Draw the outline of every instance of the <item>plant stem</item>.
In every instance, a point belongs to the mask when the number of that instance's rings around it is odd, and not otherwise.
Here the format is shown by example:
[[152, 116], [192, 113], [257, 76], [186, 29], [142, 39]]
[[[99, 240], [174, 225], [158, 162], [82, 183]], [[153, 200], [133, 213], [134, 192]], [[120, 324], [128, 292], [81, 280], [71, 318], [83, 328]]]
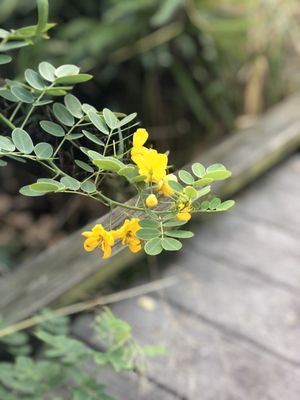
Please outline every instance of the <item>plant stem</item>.
[[13, 129], [17, 128], [16, 127], [14, 124], [1, 113], [0, 114], [0, 121], [1, 121], [10, 128]]

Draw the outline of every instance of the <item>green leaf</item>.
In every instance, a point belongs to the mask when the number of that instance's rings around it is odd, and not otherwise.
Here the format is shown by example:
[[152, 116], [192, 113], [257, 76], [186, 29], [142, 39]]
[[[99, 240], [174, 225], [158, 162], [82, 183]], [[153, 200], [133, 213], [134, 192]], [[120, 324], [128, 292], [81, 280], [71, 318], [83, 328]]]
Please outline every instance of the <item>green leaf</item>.
[[28, 46], [29, 44], [29, 43], [22, 41], [11, 41], [6, 43], [0, 44], [0, 52], [6, 52], [10, 50], [16, 49]]
[[158, 221], [154, 220], [148, 220], [144, 219], [146, 220], [141, 220], [139, 221], [139, 225], [143, 228], [149, 228], [156, 229], [160, 227], [160, 223]]
[[51, 121], [49, 121], [43, 120], [45, 121], [40, 121], [40, 125], [44, 131], [54, 136], [59, 137], [63, 137], [65, 134], [65, 132], [63, 128], [59, 125]]
[[204, 166], [201, 163], [197, 162], [192, 165], [192, 170], [195, 176], [199, 177], [197, 178], [202, 178], [205, 174], [206, 171]]
[[66, 107], [71, 114], [75, 117], [77, 118], [81, 118], [83, 115], [81, 103], [75, 96], [71, 94], [67, 94], [64, 98], [64, 102]]
[[7, 166], [7, 162], [4, 160], [0, 159], [0, 167], [3, 167]]
[[228, 200], [222, 203], [218, 206], [217, 207], [217, 211], [226, 211], [231, 208], [235, 205], [235, 201], [233, 200]]
[[205, 178], [203, 179], [223, 180], [229, 178], [232, 174], [230, 171], [226, 170], [212, 170], [214, 171], [210, 171], [205, 174]]
[[86, 181], [81, 184], [81, 188], [84, 192], [88, 193], [92, 193], [96, 191], [96, 185], [91, 181]]
[[130, 114], [125, 117], [120, 121], [118, 122], [118, 126], [119, 128], [125, 125], [126, 125], [136, 118], [137, 114], [138, 113], [134, 113]]
[[12, 94], [20, 100], [21, 102], [30, 104], [34, 102], [34, 96], [29, 91], [24, 88], [20, 86], [12, 86], [11, 89]]
[[51, 64], [47, 62], [44, 61], [39, 64], [38, 69], [41, 76], [46, 80], [50, 82], [52, 82], [56, 79], [55, 74], [55, 67]]
[[206, 178], [206, 175], [205, 177], [198, 180], [193, 183], [193, 186], [203, 186], [208, 184], [214, 181], [214, 179], [210, 178]]
[[12, 57], [8, 55], [4, 54], [0, 54], [0, 65], [6, 64], [10, 62], [12, 59]]
[[94, 159], [93, 162], [95, 165], [99, 167], [99, 169], [110, 171], [115, 171], [117, 172], [126, 165], [117, 160], [111, 157], [106, 157], [102, 159]]
[[76, 165], [82, 169], [87, 172], [93, 173], [94, 171], [94, 169], [88, 164], [80, 160], [75, 159], [75, 161], [74, 161]]
[[177, 193], [181, 193], [184, 189], [182, 185], [181, 184], [177, 182], [172, 180], [168, 180], [168, 184], [171, 188], [172, 189]]
[[212, 209], [216, 209], [221, 203], [221, 199], [219, 198], [215, 198], [210, 201], [210, 205], [209, 208]]
[[188, 185], [193, 183], [194, 182], [194, 178], [193, 177], [189, 172], [184, 170], [180, 170], [178, 173], [179, 177], [184, 183], [188, 184]]
[[66, 135], [66, 139], [70, 141], [79, 139], [83, 137], [84, 135], [81, 133], [70, 133]]
[[67, 109], [63, 104], [59, 103], [54, 103], [53, 106], [53, 112], [56, 118], [63, 124], [70, 127], [74, 125], [75, 121], [73, 116]]
[[92, 123], [98, 130], [106, 135], [110, 134], [109, 133], [109, 131], [106, 125], [103, 120], [96, 112], [90, 111], [89, 111], [87, 115]]
[[172, 238], [162, 238], [161, 241], [161, 245], [164, 250], [171, 251], [177, 251], [181, 249], [182, 247], [182, 243], [176, 239]]
[[101, 154], [95, 151], [91, 150], [90, 150], [86, 148], [81, 147], [80, 149], [90, 158], [93, 160], [98, 159], [104, 159], [105, 157]]
[[23, 186], [19, 191], [19, 193], [25, 196], [34, 197], [42, 196], [46, 193], [42, 191], [41, 192], [31, 189], [30, 185], [25, 185], [27, 186]]
[[25, 72], [25, 78], [29, 85], [38, 90], [40, 90], [44, 89], [47, 85], [46, 83], [41, 77], [38, 73], [31, 69], [26, 69]]
[[19, 102], [19, 99], [14, 95], [7, 89], [3, 88], [1, 88], [0, 91], [0, 97], [2, 97], [7, 100], [11, 102]]
[[141, 229], [136, 232], [136, 236], [140, 239], [144, 240], [148, 240], [159, 237], [161, 233], [158, 229], [150, 228], [144, 228], [142, 229]]
[[118, 171], [118, 175], [128, 177], [130, 177], [135, 170], [135, 167], [130, 165], [128, 166], [126, 166], [122, 168]]
[[15, 150], [15, 146], [12, 142], [10, 138], [4, 136], [0, 136], [0, 149], [6, 151], [10, 152]]
[[66, 188], [73, 190], [75, 190], [75, 191], [79, 189], [81, 185], [81, 182], [69, 176], [65, 176], [61, 178], [60, 181]]
[[175, 219], [171, 219], [173, 220], [170, 220], [166, 222], [164, 222], [163, 226], [166, 227], [174, 227], [183, 225], [187, 223], [187, 221], [183, 221]]
[[190, 238], [194, 236], [194, 233], [190, 231], [178, 230], [171, 230], [167, 231], [164, 231], [164, 235], [166, 235], [175, 238]]
[[226, 168], [223, 164], [217, 163], [210, 165], [207, 169], [206, 171], [209, 172], [213, 171], [226, 170]]
[[55, 69], [55, 74], [58, 78], [62, 77], [78, 75], [80, 71], [80, 69], [78, 66], [71, 64], [65, 64]]
[[106, 108], [104, 108], [103, 111], [103, 116], [106, 123], [111, 129], [115, 129], [119, 124], [119, 120], [118, 119], [114, 114], [113, 112]]
[[105, 146], [104, 142], [95, 135], [89, 132], [89, 131], [84, 130], [82, 131], [84, 135], [85, 136], [90, 140], [95, 143], [101, 146]]
[[201, 210], [205, 211], [209, 209], [210, 205], [210, 202], [206, 200], [202, 202], [200, 207], [201, 209]]
[[88, 81], [88, 80], [92, 79], [93, 76], [89, 74], [80, 74], [76, 75], [71, 75], [57, 78], [55, 81], [56, 84], [62, 84], [71, 85]]
[[92, 112], [97, 113], [97, 112], [96, 108], [89, 104], [85, 103], [82, 104], [82, 109], [85, 114], [89, 114], [87, 113]]
[[211, 186], [207, 186], [202, 189], [198, 191], [197, 192], [197, 198], [203, 197], [204, 196], [210, 192], [211, 190]]
[[63, 189], [66, 187], [61, 183], [59, 182], [54, 179], [48, 178], [40, 178], [36, 181], [39, 183], [44, 183], [51, 184], [57, 186], [58, 189]]
[[15, 128], [12, 133], [12, 140], [16, 147], [19, 151], [25, 154], [29, 154], [34, 150], [34, 146], [31, 138], [29, 134], [24, 130], [20, 128]]
[[146, 243], [144, 249], [147, 254], [152, 256], [157, 255], [161, 253], [163, 249], [162, 247], [160, 238], [153, 238]]
[[45, 192], [43, 193], [51, 192], [55, 191], [59, 189], [59, 186], [50, 183], [36, 182], [38, 183], [34, 183], [30, 185], [29, 184], [30, 189], [34, 190], [38, 192]]
[[187, 186], [184, 190], [184, 192], [189, 199], [193, 199], [197, 198], [198, 193], [196, 189], [190, 186]]

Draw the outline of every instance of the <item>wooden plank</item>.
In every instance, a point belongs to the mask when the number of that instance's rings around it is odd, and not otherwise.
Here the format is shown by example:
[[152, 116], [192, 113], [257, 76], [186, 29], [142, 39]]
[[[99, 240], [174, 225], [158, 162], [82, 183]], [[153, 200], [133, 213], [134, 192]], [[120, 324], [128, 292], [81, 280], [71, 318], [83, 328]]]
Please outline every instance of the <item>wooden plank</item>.
[[[114, 306], [114, 312], [129, 321], [134, 330], [134, 336], [143, 343], [160, 343], [165, 345], [168, 352], [164, 359], [150, 359], [147, 375], [152, 381], [177, 392], [180, 398], [187, 400], [201, 399], [206, 400], [239, 400], [243, 399], [252, 400], [265, 399], [280, 400], [284, 398], [291, 400], [298, 400], [300, 391], [300, 369], [296, 369], [288, 363], [285, 363], [253, 346], [217, 329], [186, 313], [174, 308], [169, 304], [161, 300], [156, 300], [156, 308], [153, 312], [146, 311], [139, 306], [137, 300], [131, 300]], [[90, 328], [90, 316], [84, 315], [77, 319], [73, 333], [96, 346], [97, 344]], [[202, 295], [198, 293], [198, 303]]]
[[[130, 262], [137, 257], [125, 251], [118, 246], [114, 250], [114, 254], [120, 255], [107, 261], [100, 260], [98, 255], [86, 255], [82, 249], [80, 232], [76, 232], [67, 239], [49, 249], [33, 260], [29, 261], [8, 278], [0, 282], [0, 289], [1, 293], [0, 304], [1, 313], [9, 322], [24, 318], [65, 295], [61, 302], [65, 304], [79, 298], [83, 298], [90, 289], [98, 285], [126, 266], [126, 261]], [[269, 112], [253, 127], [231, 137], [199, 158], [205, 164], [216, 162], [222, 162], [233, 171], [234, 175], [228, 182], [219, 184], [217, 192], [226, 196], [235, 192], [262, 173], [299, 146], [300, 142], [300, 116], [298, 111], [300, 106], [300, 96], [294, 96], [276, 107]], [[115, 209], [113, 213], [113, 226], [119, 225], [123, 218], [123, 210]], [[109, 224], [109, 216], [107, 215], [92, 223]]]
[[218, 325], [237, 333], [266, 351], [275, 354], [283, 360], [288, 360], [300, 368], [299, 331], [299, 321], [300, 298], [284, 288], [278, 287], [257, 277], [248, 275], [237, 269], [229, 268], [221, 261], [217, 261], [201, 256], [201, 253], [195, 252], [183, 251], [174, 264], [170, 264], [166, 274], [187, 273], [189, 278], [181, 283], [165, 291], [165, 297], [173, 303], [199, 316], [210, 323]]

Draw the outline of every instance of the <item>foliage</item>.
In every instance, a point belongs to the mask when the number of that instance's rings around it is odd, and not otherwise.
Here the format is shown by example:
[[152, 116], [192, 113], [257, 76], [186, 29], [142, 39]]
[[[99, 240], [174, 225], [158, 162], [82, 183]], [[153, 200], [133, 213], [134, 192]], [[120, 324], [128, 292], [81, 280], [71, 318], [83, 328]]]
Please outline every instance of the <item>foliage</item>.
[[[297, 73], [299, 66], [298, 48], [299, 32], [298, 21], [300, 9], [298, 0], [231, 0], [227, 1], [209, 0], [138, 0], [109, 0], [82, 2], [74, 0], [69, 8], [66, 0], [53, 0], [51, 4], [53, 19], [61, 23], [61, 27], [55, 32], [53, 41], [22, 51], [17, 64], [21, 73], [30, 61], [33, 67], [44, 58], [50, 59], [57, 65], [67, 62], [78, 64], [86, 71], [93, 70], [97, 83], [101, 84], [101, 91], [96, 97], [90, 96], [91, 91], [82, 89], [84, 95], [96, 104], [109, 104], [112, 108], [125, 107], [129, 104], [142, 115], [147, 124], [164, 127], [164, 136], [195, 133], [202, 136], [207, 133], [213, 136], [232, 129], [238, 115], [255, 115], [298, 87]], [[3, 20], [9, 15], [25, 19], [33, 8], [34, 0], [26, 0], [22, 3], [10, 0], [3, 0]], [[247, 119], [239, 118], [240, 125], [246, 124]], [[65, 49], [69, 49], [67, 57]]]
[[[95, 320], [93, 327], [99, 339], [104, 351], [95, 350], [79, 340], [68, 336], [69, 320], [65, 317], [56, 319], [42, 323], [33, 334], [43, 347], [35, 359], [31, 357], [30, 337], [28, 333], [19, 332], [0, 338], [0, 342], [10, 346], [9, 352], [16, 356], [14, 362], [0, 362], [0, 398], [7, 400], [23, 399], [28, 400], [54, 399], [91, 400], [113, 400], [106, 392], [105, 386], [99, 382], [86, 368], [89, 364], [102, 366], [109, 365], [115, 371], [131, 370], [143, 368], [146, 356], [155, 356], [163, 353], [164, 349], [160, 346], [139, 346], [132, 338], [131, 328], [126, 322], [115, 317], [110, 310], [106, 309]], [[64, 395], [60, 394], [63, 389]]]
[[[112, 247], [118, 238], [134, 252], [141, 250], [143, 242], [146, 253], [150, 255], [159, 254], [162, 250], [177, 251], [183, 246], [178, 239], [191, 237], [191, 232], [182, 230], [174, 233], [174, 228], [183, 225], [191, 218], [191, 214], [196, 212], [225, 211], [233, 205], [233, 201], [222, 203], [217, 199], [199, 204], [197, 200], [210, 192], [210, 185], [215, 181], [227, 179], [232, 174], [221, 164], [214, 164], [206, 168], [198, 162], [192, 166], [192, 173], [184, 170], [179, 171], [179, 183], [173, 174], [167, 174], [168, 167], [168, 155], [144, 146], [148, 138], [148, 132], [140, 127], [133, 135], [132, 147], [129, 147], [131, 135], [130, 130], [137, 125], [135, 121], [136, 113], [128, 115], [113, 112], [106, 107], [101, 111], [86, 103], [82, 103], [72, 92], [74, 85], [88, 81], [93, 77], [89, 74], [81, 73], [80, 68], [72, 64], [66, 64], [56, 67], [44, 61], [39, 64], [37, 70], [26, 68], [23, 80], [8, 80], [0, 90], [0, 95], [6, 100], [8, 109], [13, 108], [9, 117], [0, 112], [0, 120], [6, 128], [6, 135], [0, 135], [0, 165], [5, 167], [7, 159], [37, 162], [47, 170], [49, 175], [21, 188], [20, 193], [26, 196], [41, 196], [51, 192], [60, 193], [70, 193], [88, 197], [104, 204], [111, 209], [116, 206], [142, 213], [140, 226], [139, 219], [126, 220], [117, 231], [97, 225], [89, 232], [82, 233], [86, 238], [84, 245], [85, 250], [90, 251], [100, 247], [105, 258], [110, 256]], [[137, 192], [137, 200], [135, 205], [120, 202], [110, 197], [104, 192], [102, 183], [108, 176], [115, 176], [121, 181], [126, 180]], [[33, 122], [38, 123], [42, 131], [40, 142], [33, 142], [29, 131]], [[70, 155], [71, 168], [67, 169], [61, 167], [61, 160], [66, 146]], [[44, 30], [40, 22], [30, 30], [30, 34]], [[47, 120], [41, 117], [41, 110], [46, 109]], [[44, 13], [42, 13], [43, 26], [48, 26]], [[162, 200], [157, 200], [155, 193], [162, 195]], [[26, 44], [27, 37], [18, 36]], [[40, 0], [39, 4], [45, 5], [44, 0]], [[63, 103], [56, 100], [63, 97]], [[3, 39], [1, 46], [7, 39]]]

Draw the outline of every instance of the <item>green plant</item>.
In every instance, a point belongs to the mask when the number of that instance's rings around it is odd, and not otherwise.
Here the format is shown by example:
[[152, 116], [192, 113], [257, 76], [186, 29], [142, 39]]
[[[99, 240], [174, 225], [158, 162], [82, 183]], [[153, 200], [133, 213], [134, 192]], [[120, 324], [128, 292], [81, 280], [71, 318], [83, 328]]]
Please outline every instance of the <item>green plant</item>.
[[7, 400], [40, 400], [44, 399], [55, 400], [112, 400], [111, 396], [106, 392], [105, 385], [99, 383], [96, 377], [90, 371], [91, 367], [97, 371], [99, 366], [109, 366], [116, 372], [127, 370], [139, 370], [144, 368], [145, 357], [163, 354], [164, 348], [160, 346], [154, 346], [150, 345], [142, 346], [133, 341], [131, 328], [126, 322], [115, 317], [110, 310], [104, 309], [103, 313], [96, 318], [92, 326], [100, 341], [103, 351], [93, 349], [81, 341], [68, 336], [69, 320], [65, 317], [42, 323], [38, 327], [32, 334], [42, 347], [35, 358], [31, 358], [32, 348], [30, 344], [31, 336], [24, 332], [17, 332], [1, 338], [0, 342], [9, 347], [9, 353], [15, 355], [15, 361], [0, 362], [0, 398]]
[[[210, 192], [210, 184], [215, 181], [227, 179], [232, 174], [221, 164], [214, 164], [206, 168], [198, 162], [192, 166], [192, 174], [186, 170], [179, 171], [180, 184], [175, 176], [168, 173], [168, 156], [144, 145], [148, 138], [147, 130], [139, 128], [134, 132], [132, 145], [130, 147], [131, 129], [137, 125], [135, 113], [128, 115], [113, 112], [106, 108], [101, 111], [86, 103], [82, 104], [79, 99], [70, 93], [74, 85], [91, 79], [93, 75], [80, 73], [80, 68], [72, 64], [66, 64], [56, 68], [48, 62], [41, 62], [37, 70], [25, 69], [24, 80], [8, 80], [0, 90], [0, 94], [8, 103], [6, 110], [0, 114], [0, 120], [6, 129], [6, 135], [0, 135], [0, 166], [6, 166], [6, 159], [36, 162], [44, 167], [50, 177], [40, 177], [34, 182], [21, 188], [20, 193], [26, 196], [41, 196], [51, 192], [60, 193], [70, 193], [88, 197], [102, 203], [110, 208], [118, 206], [125, 210], [129, 209], [140, 213], [140, 218], [126, 219], [123, 225], [117, 230], [97, 225], [89, 232], [82, 233], [86, 238], [84, 246], [87, 251], [91, 251], [98, 247], [102, 249], [105, 258], [110, 256], [112, 247], [118, 238], [134, 252], [141, 250], [143, 243], [146, 252], [150, 255], [158, 254], [163, 250], [177, 251], [183, 246], [178, 238], [183, 239], [193, 236], [190, 231], [173, 231], [176, 227], [184, 225], [191, 217], [191, 213], [228, 210], [235, 203], [231, 200], [223, 203], [214, 198], [209, 204], [196, 201]], [[115, 176], [121, 181], [125, 180], [136, 190], [137, 198], [134, 205], [120, 202], [112, 198], [104, 192], [103, 183], [108, 176]], [[31, 35], [44, 30], [47, 25], [47, 2], [40, 0], [40, 16], [43, 20], [29, 30]], [[30, 130], [33, 123], [36, 130], [42, 130], [43, 139], [34, 144]], [[67, 167], [61, 166], [61, 161], [67, 155], [70, 165]], [[7, 34], [5, 41], [16, 39]], [[63, 96], [63, 103], [54, 100]], [[164, 195], [158, 201], [155, 194]], [[27, 43], [27, 36], [22, 41]], [[49, 137], [53, 137], [51, 145]], [[7, 109], [11, 111], [8, 117]], [[28, 31], [24, 28], [21, 32]]]

